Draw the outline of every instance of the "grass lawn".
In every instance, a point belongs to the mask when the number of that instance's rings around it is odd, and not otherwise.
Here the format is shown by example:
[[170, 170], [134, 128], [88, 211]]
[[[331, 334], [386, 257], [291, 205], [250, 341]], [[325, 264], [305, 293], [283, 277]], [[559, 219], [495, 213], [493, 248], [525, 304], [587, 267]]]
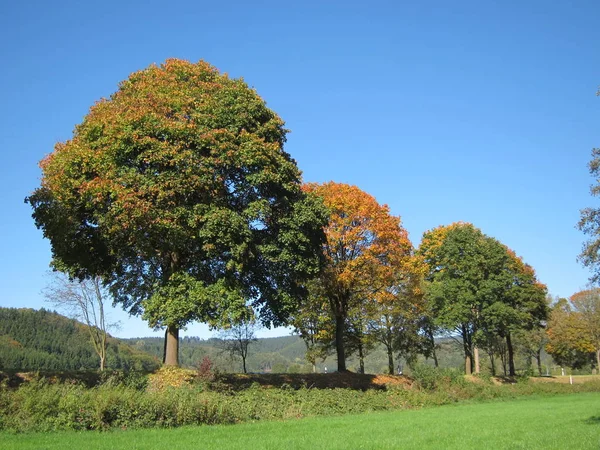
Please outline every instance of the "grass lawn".
[[465, 404], [417, 410], [366, 414], [351, 416], [313, 418], [280, 422], [264, 422], [225, 426], [208, 426], [105, 432], [63, 432], [20, 434], [0, 433], [0, 446], [3, 450], [16, 449], [125, 449], [129, 450], [142, 449], [252, 449], [460, 449], [596, 449], [600, 449], [600, 393], [581, 393], [548, 397], [528, 397], [504, 402]]

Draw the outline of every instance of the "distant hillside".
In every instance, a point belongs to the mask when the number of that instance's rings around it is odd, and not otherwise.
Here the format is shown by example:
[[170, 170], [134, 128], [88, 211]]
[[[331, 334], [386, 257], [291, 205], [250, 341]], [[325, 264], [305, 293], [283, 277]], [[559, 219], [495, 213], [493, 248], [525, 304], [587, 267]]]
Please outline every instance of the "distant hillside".
[[[85, 325], [56, 313], [44, 309], [38, 310], [28, 309], [0, 308], [0, 369], [29, 371], [46, 370], [66, 370], [97, 369], [100, 361], [94, 351]], [[159, 359], [128, 345], [115, 338], [109, 338], [107, 356], [107, 369], [118, 369], [153, 370], [159, 366]]]
[[[247, 363], [248, 371], [258, 373], [267, 372], [280, 373], [311, 372], [312, 368], [305, 358], [306, 348], [302, 339], [297, 336], [283, 336], [272, 338], [263, 338], [254, 343], [250, 344]], [[180, 363], [183, 367], [196, 368], [204, 357], [209, 357], [217, 369], [223, 372], [241, 372], [241, 360], [237, 358], [231, 358], [229, 354], [223, 351], [222, 341], [216, 338], [202, 339], [195, 337], [183, 337], [180, 343]], [[445, 339], [439, 342], [438, 358], [442, 367], [462, 367], [463, 362], [460, 348], [454, 341]], [[131, 346], [161, 358], [163, 350], [163, 337], [147, 337], [128, 339], [123, 340]], [[365, 372], [370, 373], [387, 373], [387, 355], [382, 347], [377, 347], [369, 353], [365, 359]], [[317, 370], [322, 373], [326, 366], [331, 373], [337, 366], [335, 356], [331, 355], [324, 361], [318, 361]], [[358, 362], [357, 358], [349, 357], [348, 362], [348, 369], [358, 371]]]
[[[85, 325], [54, 312], [44, 310], [0, 308], [0, 370], [20, 370], [25, 371], [98, 369], [99, 361], [93, 350]], [[263, 338], [250, 345], [247, 367], [250, 372], [292, 373], [297, 372], [310, 372], [312, 368], [305, 359], [306, 346], [298, 336], [283, 336], [274, 338]], [[123, 339], [109, 338], [107, 369], [120, 369], [151, 370], [159, 366], [163, 351], [163, 337], [146, 337], [144, 338]], [[224, 372], [241, 372], [241, 360], [233, 358], [223, 350], [222, 340], [216, 338], [202, 339], [195, 337], [182, 337], [180, 348], [180, 362], [183, 367], [196, 368], [205, 356], [209, 357], [217, 370]], [[440, 340], [438, 358], [442, 367], [461, 367], [463, 363], [460, 347], [453, 340]], [[387, 373], [387, 356], [383, 348], [375, 348], [365, 358], [365, 369], [367, 373]], [[336, 361], [333, 355], [317, 363], [317, 370], [322, 373], [326, 366], [330, 372], [336, 369]], [[347, 363], [349, 370], [358, 371], [358, 359], [350, 357]]]

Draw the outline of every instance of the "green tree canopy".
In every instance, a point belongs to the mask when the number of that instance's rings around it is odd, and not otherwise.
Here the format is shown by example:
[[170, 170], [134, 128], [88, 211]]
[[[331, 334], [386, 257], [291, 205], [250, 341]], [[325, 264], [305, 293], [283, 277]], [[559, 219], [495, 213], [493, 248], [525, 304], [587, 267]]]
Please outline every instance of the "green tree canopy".
[[536, 280], [535, 272], [510, 250], [498, 241], [486, 235], [469, 223], [456, 223], [448, 226], [442, 226], [425, 233], [419, 251], [428, 267], [426, 292], [435, 323], [440, 328], [460, 334], [464, 348], [466, 373], [471, 373], [473, 366], [472, 358], [477, 336], [484, 331], [506, 339], [509, 352], [511, 375], [514, 375], [514, 365], [512, 353], [511, 332], [519, 328], [533, 329], [547, 318], [547, 309], [545, 301], [546, 287]]
[[177, 364], [178, 330], [194, 320], [215, 326], [240, 319], [250, 302], [265, 324], [283, 324], [304, 292], [302, 282], [319, 271], [323, 228], [327, 216], [320, 200], [301, 191], [301, 174], [294, 160], [282, 149], [287, 136], [283, 122], [243, 80], [230, 78], [205, 62], [193, 63], [174, 59], [132, 74], [109, 99], [101, 99], [90, 110], [69, 141], [59, 143], [41, 163], [42, 183], [27, 200], [32, 206], [34, 221], [51, 243], [54, 265], [80, 278], [101, 275], [118, 303], [133, 314], [142, 313], [151, 326], [167, 328], [166, 364]]

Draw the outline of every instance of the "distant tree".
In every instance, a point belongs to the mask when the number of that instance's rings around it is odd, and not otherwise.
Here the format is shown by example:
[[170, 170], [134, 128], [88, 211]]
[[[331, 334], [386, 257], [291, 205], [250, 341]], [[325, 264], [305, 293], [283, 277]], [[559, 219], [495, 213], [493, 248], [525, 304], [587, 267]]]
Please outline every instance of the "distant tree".
[[51, 282], [43, 293], [47, 301], [70, 316], [86, 324], [94, 349], [100, 360], [100, 370], [104, 371], [106, 362], [108, 330], [118, 324], [107, 322], [106, 308], [109, 304], [110, 295], [104, 287], [99, 277], [77, 281], [70, 280], [66, 274], [58, 272], [53, 272]]
[[557, 364], [575, 369], [580, 368], [590, 363], [594, 360], [594, 354], [595, 348], [594, 343], [587, 329], [585, 321], [581, 313], [575, 310], [570, 302], [566, 299], [560, 299], [552, 308], [550, 319], [548, 322], [547, 332], [549, 341], [546, 346], [546, 350], [552, 357]]
[[294, 332], [302, 338], [306, 346], [306, 359], [311, 365], [313, 373], [316, 372], [316, 364], [318, 360], [324, 360], [329, 353], [334, 341], [334, 329], [327, 299], [324, 292], [321, 287], [320, 283], [316, 280], [312, 280], [307, 285], [309, 289], [309, 294], [306, 299], [292, 315], [290, 323], [294, 328]]
[[358, 355], [358, 360], [359, 364], [357, 372], [363, 374], [365, 373], [365, 358], [374, 348], [377, 342], [375, 335], [369, 330], [370, 307], [375, 302], [364, 301], [351, 310], [346, 321], [346, 325], [344, 341], [344, 348], [347, 356], [354, 354]]
[[418, 271], [414, 269], [412, 277], [405, 277], [404, 283], [400, 282], [394, 286], [379, 293], [376, 297], [376, 301], [370, 303], [370, 310], [368, 315], [369, 331], [375, 341], [383, 345], [387, 354], [389, 375], [395, 373], [394, 353], [398, 353], [410, 362], [419, 354], [430, 356], [430, 352], [426, 349], [429, 342], [423, 330], [425, 307], [422, 295], [413, 283], [419, 278], [414, 276]]
[[580, 314], [581, 322], [594, 348], [596, 359], [596, 368], [600, 371], [600, 289], [595, 288], [578, 292], [572, 295], [570, 300], [576, 311]]
[[329, 222], [325, 228], [326, 240], [323, 246], [323, 253], [325, 260], [325, 267], [318, 280], [327, 300], [334, 323], [338, 372], [346, 371], [346, 353], [345, 344], [349, 317], [353, 310], [359, 309], [361, 302], [374, 300], [376, 294], [394, 283], [399, 273], [404, 271], [412, 257], [413, 249], [406, 230], [401, 226], [400, 218], [391, 215], [387, 206], [378, 204], [375, 198], [356, 187], [339, 183], [330, 182], [322, 184], [306, 184], [305, 190], [322, 198], [329, 211]]
[[26, 200], [32, 207], [35, 223], [50, 241], [54, 265], [80, 279], [100, 276], [109, 286], [114, 299], [132, 314], [142, 314], [151, 327], [165, 329], [165, 365], [179, 365], [179, 330], [195, 320], [217, 327], [240, 317], [246, 306], [246, 300], [251, 298], [263, 324], [282, 325], [305, 294], [303, 283], [319, 271], [326, 213], [320, 201], [301, 191], [301, 174], [295, 162], [283, 148], [287, 132], [282, 121], [242, 79], [232, 79], [205, 62], [192, 63], [171, 58], [164, 63], [132, 74], [113, 95], [94, 104], [81, 124], [76, 126], [72, 139], [56, 144], [54, 151], [41, 161], [42, 183]]
[[[578, 223], [578, 228], [591, 238], [584, 243], [579, 259], [584, 265], [590, 268], [592, 272], [591, 281], [596, 283], [600, 281], [600, 208], [596, 207], [588, 207], [580, 211], [581, 217]], [[592, 158], [588, 165], [589, 171], [595, 182], [590, 188], [590, 192], [593, 197], [600, 197], [600, 148], [594, 148], [592, 151]], [[598, 90], [596, 95], [600, 96], [600, 90]]]
[[228, 352], [232, 358], [236, 357], [240, 357], [242, 361], [242, 365], [243, 373], [247, 373], [246, 363], [248, 355], [248, 351], [250, 344], [257, 341], [255, 333], [258, 327], [254, 318], [244, 318], [239, 322], [225, 329], [219, 333], [219, 337], [221, 340], [221, 344], [223, 351]]
[[519, 330], [515, 335], [518, 346], [526, 357], [535, 359], [538, 376], [542, 376], [542, 352], [548, 343], [547, 329], [544, 327], [537, 327], [530, 330]]

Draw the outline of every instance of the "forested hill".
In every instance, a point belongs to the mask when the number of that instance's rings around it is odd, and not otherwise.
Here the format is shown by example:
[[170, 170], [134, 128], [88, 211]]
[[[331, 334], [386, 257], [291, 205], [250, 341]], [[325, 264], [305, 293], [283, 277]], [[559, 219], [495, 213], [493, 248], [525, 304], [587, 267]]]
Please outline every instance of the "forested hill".
[[[100, 361], [94, 351], [85, 325], [54, 312], [44, 310], [0, 308], [0, 370], [15, 370], [28, 371], [97, 369]], [[312, 368], [305, 358], [306, 346], [299, 336], [283, 336], [274, 338], [262, 338], [250, 344], [247, 365], [249, 372], [310, 372]], [[158, 367], [163, 353], [163, 337], [144, 337], [129, 339], [109, 338], [107, 361], [107, 369], [153, 370]], [[240, 358], [229, 354], [224, 348], [223, 341], [217, 338], [203, 339], [196, 337], [182, 337], [180, 348], [180, 362], [183, 367], [196, 368], [206, 356], [213, 362], [215, 369], [226, 372], [238, 372], [242, 370]], [[460, 367], [462, 363], [460, 350], [449, 342], [440, 342], [438, 357], [443, 367]], [[376, 347], [366, 356], [365, 365], [367, 373], [381, 373], [387, 370], [387, 356], [382, 348]], [[317, 361], [317, 371], [322, 372], [326, 366], [331, 370], [335, 367], [335, 357], [331, 355], [324, 361]], [[358, 371], [358, 361], [351, 356], [348, 360], [348, 366], [351, 370]]]
[[[306, 359], [306, 347], [302, 339], [297, 336], [283, 336], [271, 338], [262, 338], [250, 344], [247, 362], [248, 371], [260, 373], [265, 372], [281, 373], [300, 372], [309, 372], [313, 369]], [[240, 357], [232, 357], [224, 348], [222, 340], [214, 338], [204, 340], [196, 337], [182, 337], [180, 344], [179, 362], [183, 367], [197, 368], [205, 356], [211, 359], [216, 369], [227, 372], [238, 372], [242, 370]], [[461, 367], [463, 363], [459, 347], [451, 340], [439, 340], [438, 358], [442, 367]], [[367, 373], [383, 373], [387, 371], [387, 354], [381, 346], [377, 346], [366, 355], [365, 366]], [[158, 357], [162, 357], [163, 347], [163, 337], [148, 337], [123, 340], [130, 345]], [[323, 361], [317, 361], [317, 369], [320, 373], [327, 367], [331, 372], [336, 366], [335, 355], [331, 354]], [[354, 371], [358, 371], [359, 363], [355, 356], [349, 356], [348, 361], [348, 367]]]
[[[248, 358], [248, 370], [255, 372], [289, 372], [310, 371], [311, 369], [305, 358], [306, 348], [304, 342], [297, 336], [283, 336], [272, 338], [262, 338], [250, 344]], [[182, 337], [180, 341], [180, 350], [179, 354], [180, 364], [184, 367], [193, 368], [197, 367], [204, 357], [209, 357], [216, 369], [228, 372], [239, 372], [241, 368], [241, 359], [232, 356], [224, 350], [223, 341], [217, 338], [203, 339], [196, 337]], [[146, 337], [142, 338], [125, 339], [124, 342], [138, 349], [159, 357], [163, 355], [163, 337]]]
[[[74, 320], [44, 309], [38, 310], [28, 309], [0, 308], [0, 370], [20, 370], [25, 371], [98, 369], [100, 360], [94, 351], [86, 326]], [[115, 338], [109, 338], [107, 353], [107, 368], [116, 369], [153, 370], [159, 366], [159, 359], [128, 345]]]

